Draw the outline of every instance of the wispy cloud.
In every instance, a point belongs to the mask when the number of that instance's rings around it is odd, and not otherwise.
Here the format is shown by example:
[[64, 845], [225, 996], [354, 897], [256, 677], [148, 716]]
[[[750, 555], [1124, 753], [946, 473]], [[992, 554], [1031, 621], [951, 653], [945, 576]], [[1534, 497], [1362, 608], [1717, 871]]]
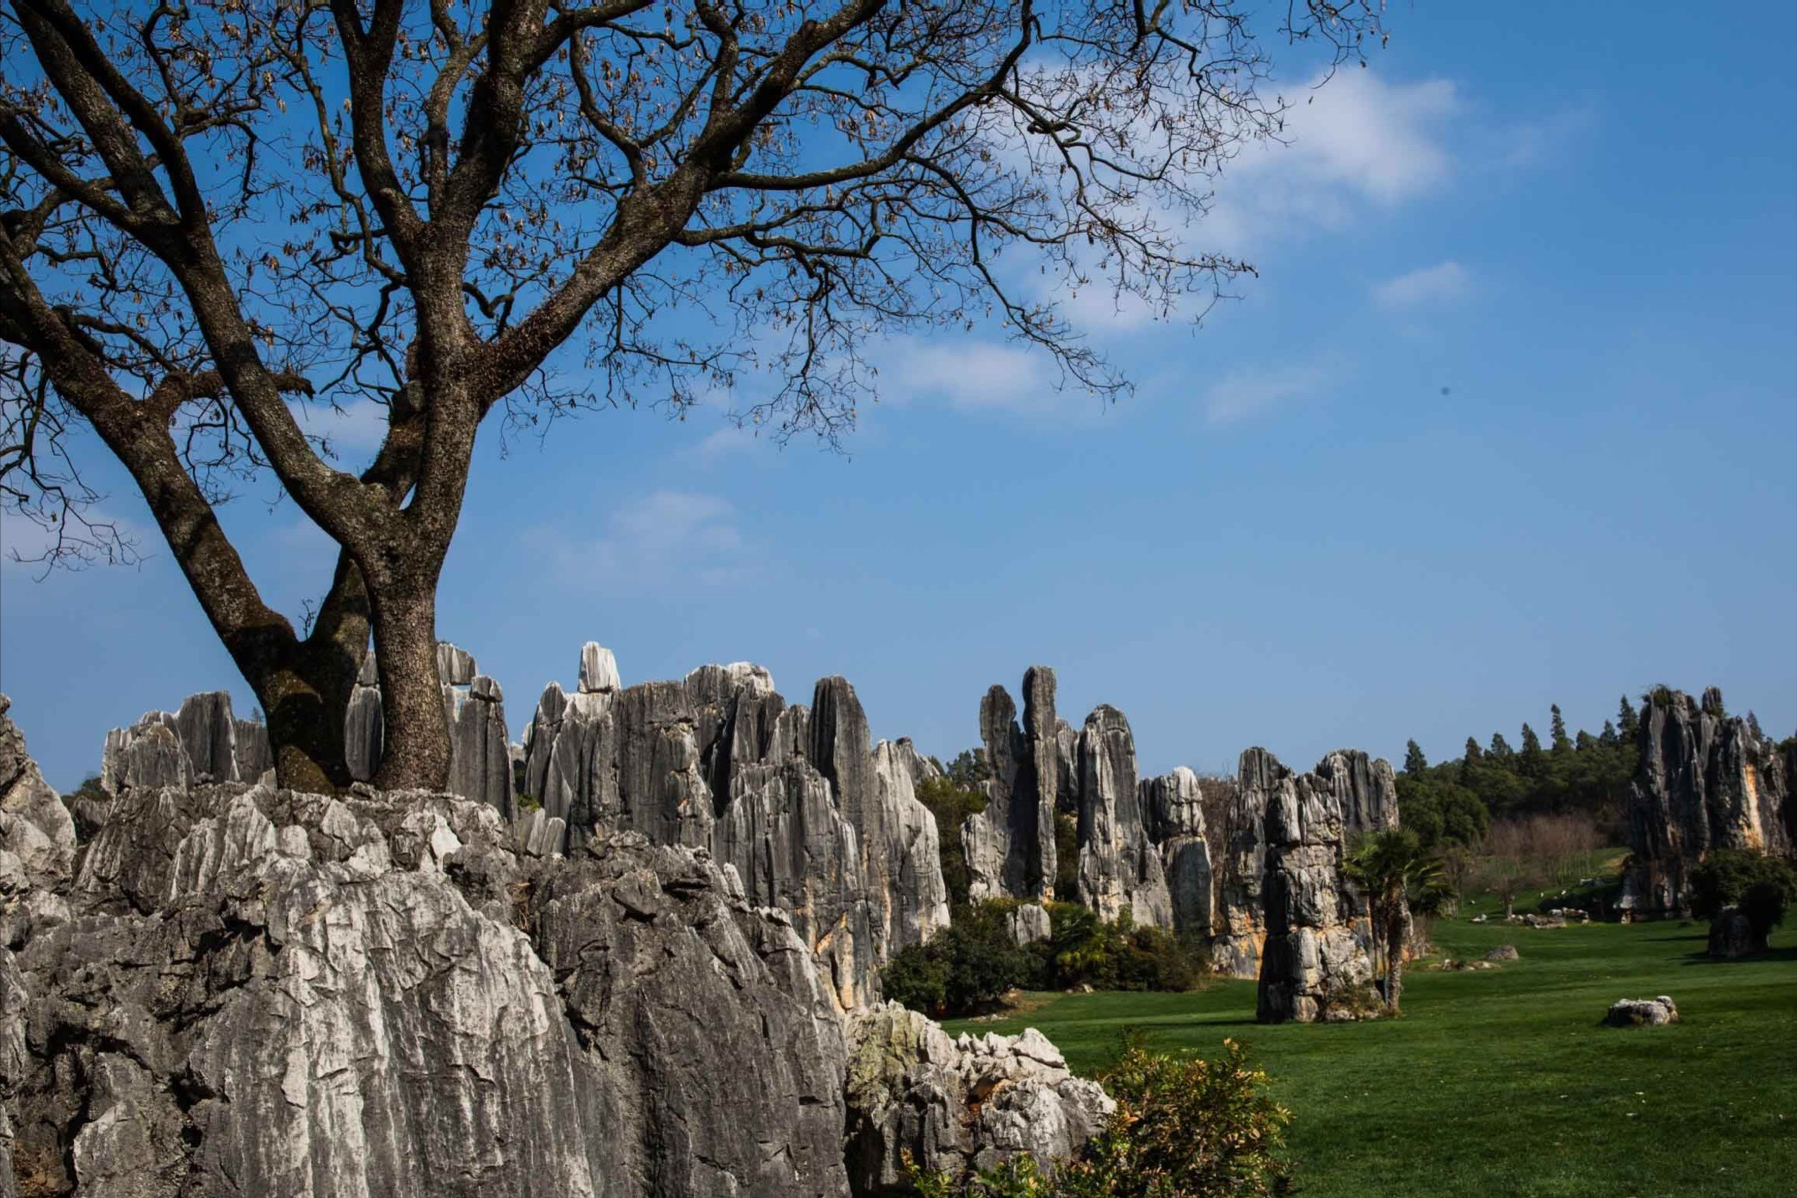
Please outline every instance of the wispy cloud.
[[357, 399], [337, 408], [294, 401], [289, 405], [302, 430], [310, 437], [322, 440], [335, 458], [368, 458], [380, 447], [388, 428], [389, 408], [371, 399]]
[[1053, 367], [1046, 353], [967, 337], [937, 339], [905, 338], [894, 341], [882, 356], [883, 391], [910, 396], [935, 396], [963, 409], [990, 409], [1025, 412], [1042, 408], [1055, 398]]
[[1452, 178], [1456, 165], [1446, 143], [1446, 128], [1463, 107], [1453, 82], [1443, 79], [1391, 83], [1374, 70], [1343, 72], [1295, 97], [1282, 140], [1250, 147], [1232, 164], [1218, 184], [1216, 204], [1201, 229], [1207, 246], [1224, 252], [1254, 257], [1276, 238], [1291, 239], [1313, 228], [1343, 228], [1370, 208], [1390, 209], [1440, 188]]
[[723, 424], [707, 434], [698, 442], [679, 451], [678, 457], [703, 464], [714, 464], [730, 458], [751, 456], [760, 451], [772, 450], [772, 446], [759, 437], [754, 427]]
[[1294, 366], [1265, 369], [1250, 369], [1233, 372], [1214, 383], [1206, 393], [1205, 405], [1208, 422], [1216, 425], [1235, 423], [1310, 398], [1322, 390], [1328, 377], [1321, 368], [1310, 366]]
[[645, 593], [677, 585], [717, 586], [741, 581], [751, 573], [752, 559], [731, 504], [719, 496], [693, 492], [661, 489], [614, 510], [606, 519], [604, 534], [593, 539], [571, 535], [561, 527], [539, 527], [526, 534], [559, 581], [607, 593]]
[[1376, 285], [1372, 290], [1373, 298], [1379, 306], [1389, 309], [1407, 308], [1426, 303], [1444, 303], [1464, 296], [1471, 286], [1469, 273], [1458, 262], [1450, 260], [1431, 266], [1417, 269]]

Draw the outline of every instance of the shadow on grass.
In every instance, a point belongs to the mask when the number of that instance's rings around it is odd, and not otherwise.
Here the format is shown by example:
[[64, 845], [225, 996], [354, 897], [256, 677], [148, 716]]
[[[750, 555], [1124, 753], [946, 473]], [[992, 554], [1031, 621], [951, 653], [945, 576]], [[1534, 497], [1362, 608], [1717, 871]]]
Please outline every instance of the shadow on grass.
[[1797, 962], [1797, 946], [1782, 946], [1772, 948], [1762, 952], [1747, 954], [1732, 958], [1711, 957], [1705, 952], [1694, 952], [1686, 955], [1682, 960], [1683, 965], [1714, 965], [1723, 966], [1770, 961], [1775, 962], [1784, 961]]

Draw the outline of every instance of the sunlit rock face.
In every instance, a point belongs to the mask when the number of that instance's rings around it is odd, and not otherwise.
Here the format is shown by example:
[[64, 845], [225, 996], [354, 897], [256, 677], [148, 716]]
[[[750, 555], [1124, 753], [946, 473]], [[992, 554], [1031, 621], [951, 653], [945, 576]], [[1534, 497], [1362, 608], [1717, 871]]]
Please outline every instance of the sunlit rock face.
[[1054, 823], [1057, 795], [1066, 767], [1060, 735], [1064, 726], [1055, 715], [1055, 676], [1051, 669], [1037, 665], [1026, 671], [1023, 682], [1024, 708], [1021, 724], [1014, 701], [1003, 686], [992, 686], [978, 708], [980, 735], [989, 775], [984, 784], [987, 809], [970, 817], [963, 831], [970, 874], [970, 896], [975, 900], [1009, 897], [1032, 902], [1054, 897], [1056, 870]]
[[1133, 735], [1124, 714], [1109, 705], [1097, 708], [1086, 718], [1078, 748], [1079, 844], [1078, 900], [1108, 921], [1128, 912], [1136, 925], [1171, 928], [1175, 921], [1160, 849], [1150, 835], [1142, 803]]
[[220, 691], [190, 695], [176, 712], [149, 712], [131, 727], [109, 731], [102, 751], [101, 786], [115, 795], [132, 788], [191, 785], [209, 782], [256, 782], [273, 764], [266, 728], [260, 721], [236, 719], [228, 692]]
[[551, 817], [563, 820], [570, 852], [591, 836], [631, 829], [658, 843], [706, 847], [731, 870], [751, 902], [782, 909], [810, 948], [838, 1006], [850, 1010], [877, 998], [877, 969], [893, 952], [926, 939], [949, 920], [935, 824], [913, 789], [924, 768], [909, 742], [871, 744], [866, 717], [851, 684], [838, 677], [819, 681], [810, 706], [788, 705], [764, 668], [745, 663], [699, 667], [682, 680], [617, 688], [616, 663], [588, 670], [591, 646], [583, 656], [583, 677], [604, 679], [613, 688], [566, 693], [554, 682], [544, 692], [523, 746], [523, 789]]
[[1269, 1013], [1284, 1018], [1310, 1018], [1337, 993], [1362, 984], [1371, 976], [1366, 949], [1370, 936], [1364, 905], [1340, 873], [1343, 859], [1356, 836], [1398, 826], [1395, 778], [1389, 763], [1353, 749], [1330, 752], [1309, 774], [1295, 774], [1264, 748], [1251, 748], [1240, 759], [1237, 796], [1229, 814], [1226, 855], [1217, 889], [1211, 964], [1219, 973], [1262, 979], [1265, 995], [1270, 942], [1280, 955], [1273, 964], [1274, 998]]
[[1791, 773], [1797, 762], [1789, 762], [1770, 739], [1761, 736], [1742, 718], [1725, 716], [1721, 693], [1712, 688], [1699, 701], [1680, 691], [1662, 690], [1650, 694], [1642, 712], [1638, 734], [1642, 760], [1629, 799], [1630, 840], [1634, 863], [1621, 904], [1625, 910], [1646, 915], [1686, 912], [1690, 904], [1688, 874], [1712, 848], [1742, 849], [1789, 857], [1793, 852]]
[[[125, 789], [63, 894], [31, 882], [0, 900], [0, 1177], [27, 1178], [44, 1193], [439, 1197], [444, 1195], [844, 1197], [843, 1028], [806, 945], [782, 912], [753, 907], [708, 850], [652, 845], [632, 833], [591, 836], [571, 855], [520, 852], [514, 830], [491, 804], [426, 792], [316, 796], [236, 783]], [[11, 729], [0, 700], [0, 773], [30, 780], [36, 769], [12, 770]]]

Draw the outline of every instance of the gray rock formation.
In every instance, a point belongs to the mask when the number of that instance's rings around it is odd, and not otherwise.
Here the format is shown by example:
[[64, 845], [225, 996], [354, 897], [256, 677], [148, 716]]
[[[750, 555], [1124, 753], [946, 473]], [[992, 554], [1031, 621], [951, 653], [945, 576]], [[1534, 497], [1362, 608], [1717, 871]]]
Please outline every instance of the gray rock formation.
[[1623, 1027], [1661, 1026], [1679, 1021], [1679, 1014], [1671, 996], [1662, 995], [1652, 999], [1620, 999], [1610, 1007], [1603, 1022], [1607, 1026]]
[[177, 712], [149, 712], [131, 727], [108, 732], [103, 751], [101, 777], [103, 788], [116, 795], [130, 788], [195, 785], [210, 782], [255, 782], [274, 765], [265, 727], [258, 721], [236, 719], [227, 691], [199, 693], [185, 699]]
[[1142, 808], [1133, 735], [1124, 714], [1109, 705], [1097, 708], [1087, 718], [1079, 739], [1078, 764], [1079, 824], [1078, 901], [1108, 921], [1128, 910], [1138, 926], [1173, 927], [1174, 917], [1160, 851], [1151, 838]]
[[1633, 914], [1658, 915], [1689, 911], [1688, 873], [1713, 848], [1742, 849], [1789, 857], [1794, 847], [1788, 824], [1792, 804], [1787, 764], [1771, 740], [1757, 736], [1745, 719], [1715, 715], [1723, 709], [1720, 693], [1711, 690], [1702, 704], [1682, 692], [1665, 690], [1651, 694], [1642, 709], [1639, 736], [1642, 764], [1629, 796], [1630, 842], [1634, 864], [1622, 905]]
[[849, 1021], [847, 1157], [851, 1189], [857, 1196], [894, 1196], [907, 1193], [903, 1161], [907, 1153], [923, 1169], [959, 1177], [1025, 1151], [1046, 1165], [1069, 1156], [1103, 1126], [1115, 1106], [1097, 1084], [1072, 1077], [1060, 1052], [1033, 1028], [1016, 1037], [962, 1035], [953, 1039], [926, 1017], [891, 1003], [853, 1015]]
[[0, 1176], [28, 1178], [43, 1192], [126, 1198], [153, 1195], [609, 1196], [842, 1198], [843, 1030], [786, 916], [749, 907], [708, 854], [622, 836], [592, 838], [574, 858], [515, 852], [512, 830], [489, 805], [428, 793], [321, 797], [227, 783], [159, 792], [128, 788], [91, 847], [70, 902], [8, 925], [0, 965]]
[[1214, 879], [1198, 777], [1187, 767], [1177, 767], [1171, 774], [1142, 780], [1140, 806], [1146, 822], [1148, 838], [1158, 846], [1174, 929], [1182, 935], [1204, 938], [1211, 935]]
[[1005, 897], [1034, 901], [1055, 898], [1056, 857], [1054, 819], [1064, 766], [1060, 723], [1055, 714], [1055, 676], [1051, 669], [1037, 665], [1026, 671], [1023, 683], [1025, 703], [1022, 725], [1018, 723], [1015, 703], [1003, 686], [992, 686], [980, 705], [980, 733], [991, 775], [985, 784], [988, 801], [986, 810], [969, 818], [962, 832], [971, 876], [970, 893], [974, 900]]
[[0, 693], [0, 901], [9, 894], [30, 889], [56, 890], [62, 888], [71, 876], [76, 846], [75, 824], [56, 791], [47, 784], [34, 760], [29, 756], [23, 735], [10, 717], [11, 699]]
[[1021, 946], [1050, 939], [1053, 935], [1052, 918], [1049, 911], [1043, 905], [1035, 903], [1020, 903], [1009, 912], [1009, 930], [1014, 941]]
[[578, 685], [580, 693], [606, 693], [620, 689], [621, 683], [615, 657], [612, 651], [594, 642], [586, 642], [581, 651]]
[[[1275, 897], [1268, 888], [1275, 871], [1297, 869], [1314, 875], [1305, 893], [1314, 894], [1319, 885], [1345, 897], [1339, 911], [1350, 923], [1365, 914], [1340, 875], [1340, 862], [1347, 845], [1360, 834], [1399, 826], [1395, 779], [1389, 764], [1357, 750], [1332, 751], [1307, 775], [1295, 775], [1264, 749], [1253, 748], [1244, 753], [1239, 766], [1237, 794], [1225, 832], [1226, 856], [1218, 883], [1211, 962], [1215, 971], [1236, 977], [1262, 977], [1262, 956]], [[1287, 790], [1303, 799], [1300, 809], [1320, 817], [1313, 824], [1281, 824], [1280, 836], [1296, 831], [1313, 837], [1312, 850], [1328, 845], [1328, 851], [1268, 856], [1276, 831], [1268, 826], [1270, 800]], [[1321, 927], [1310, 920], [1322, 912], [1307, 900], [1297, 911], [1304, 926]], [[1362, 919], [1355, 933], [1364, 942], [1367, 934]], [[1347, 961], [1357, 973], [1361, 962], [1351, 957]], [[1282, 968], [1309, 968], [1286, 961]], [[1326, 857], [1332, 864], [1320, 873]]]
[[[908, 742], [870, 744], [866, 717], [852, 687], [840, 677], [819, 681], [810, 707], [787, 705], [762, 667], [738, 663], [697, 668], [683, 680], [568, 694], [556, 683], [545, 690], [524, 744], [524, 791], [540, 800], [546, 817], [563, 820], [571, 847], [587, 836], [623, 829], [638, 831], [654, 842], [707, 847], [732, 870], [750, 901], [786, 910], [801, 938], [814, 950], [831, 992], [846, 1010], [872, 1001], [877, 970], [892, 952], [924, 939], [948, 922], [947, 898], [940, 871], [937, 829], [913, 789], [925, 766]], [[598, 648], [583, 650], [583, 670]]]
[[1395, 789], [1389, 767], [1353, 750], [1331, 753], [1309, 774], [1295, 775], [1263, 749], [1249, 749], [1240, 760], [1242, 807], [1259, 813], [1264, 836], [1264, 870], [1260, 891], [1264, 915], [1264, 940], [1260, 955], [1257, 1017], [1262, 1023], [1340, 1017], [1357, 1005], [1373, 974], [1368, 949], [1372, 937], [1363, 902], [1342, 875], [1342, 862], [1352, 836], [1365, 829], [1355, 819], [1396, 820]]

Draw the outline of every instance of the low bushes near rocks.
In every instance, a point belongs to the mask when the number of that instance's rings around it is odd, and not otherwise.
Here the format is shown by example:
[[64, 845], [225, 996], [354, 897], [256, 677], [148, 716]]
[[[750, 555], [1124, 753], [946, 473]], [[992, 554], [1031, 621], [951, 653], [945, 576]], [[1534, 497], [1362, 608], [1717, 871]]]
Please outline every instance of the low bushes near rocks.
[[1114, 921], [1104, 921], [1087, 908], [1073, 903], [1048, 903], [1050, 935], [1035, 943], [1019, 946], [1013, 927], [1014, 900], [995, 900], [956, 908], [950, 925], [925, 944], [909, 946], [889, 959], [880, 976], [883, 995], [911, 1009], [938, 1017], [954, 1017], [986, 1011], [1012, 989], [1059, 990], [1185, 991], [1201, 983], [1209, 971], [1203, 946], [1160, 928], [1135, 925], [1127, 912]]
[[1797, 900], [1797, 871], [1790, 862], [1753, 851], [1721, 849], [1712, 850], [1689, 876], [1692, 914], [1711, 921], [1708, 955], [1729, 958], [1766, 950], [1771, 930], [1781, 923], [1793, 900]]
[[920, 1198], [1262, 1198], [1292, 1192], [1289, 1167], [1280, 1155], [1291, 1114], [1267, 1095], [1267, 1075], [1252, 1066], [1243, 1047], [1225, 1039], [1223, 1055], [1213, 1060], [1157, 1053], [1133, 1046], [1100, 1080], [1118, 1105], [1103, 1127], [1077, 1157], [1051, 1170], [1024, 1154], [963, 1179], [912, 1169], [912, 1183]]

